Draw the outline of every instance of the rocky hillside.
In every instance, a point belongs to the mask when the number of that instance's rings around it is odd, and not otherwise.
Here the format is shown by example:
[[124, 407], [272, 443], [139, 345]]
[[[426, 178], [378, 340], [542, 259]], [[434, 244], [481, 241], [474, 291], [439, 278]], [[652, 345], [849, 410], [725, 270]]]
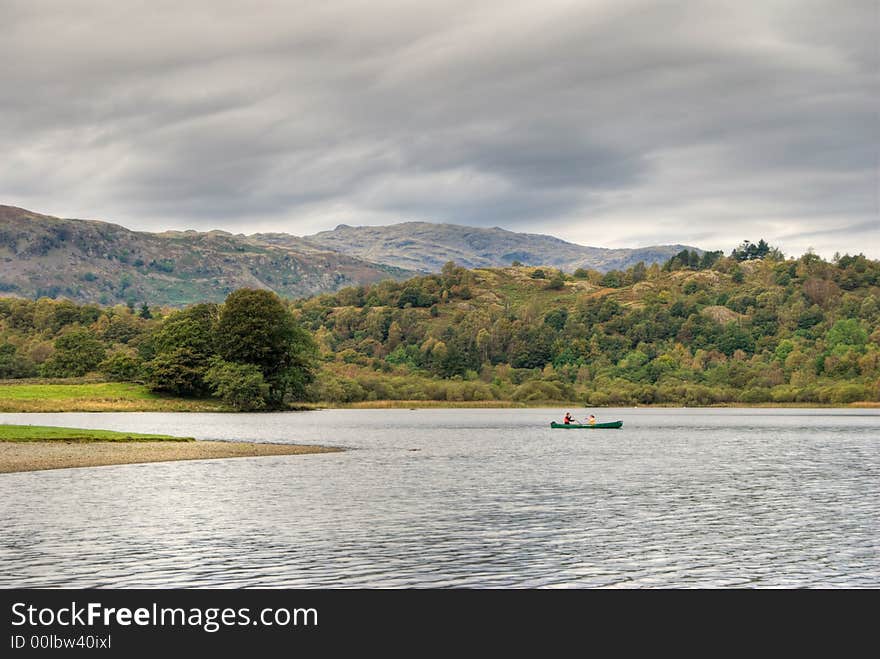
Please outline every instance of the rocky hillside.
[[414, 222], [381, 227], [340, 227], [304, 238], [284, 233], [236, 235], [221, 231], [172, 231], [161, 233], [138, 232], [105, 222], [57, 218], [10, 206], [0, 206], [0, 293], [28, 298], [63, 297], [77, 301], [110, 304], [147, 301], [152, 304], [184, 305], [195, 301], [220, 301], [234, 289], [245, 287], [268, 288], [285, 297], [301, 297], [391, 278], [401, 280], [418, 273], [438, 272], [448, 260], [468, 268], [509, 266], [514, 260], [526, 265], [551, 266], [570, 273], [580, 268], [604, 271], [623, 270], [638, 262], [661, 263], [685, 248], [681, 245], [659, 246], [634, 249], [607, 249], [577, 245], [550, 236], [512, 232], [498, 228], [489, 229]]
[[194, 302], [223, 300], [230, 291], [243, 287], [266, 288], [288, 297], [304, 296], [390, 278], [402, 279], [413, 273], [391, 266], [379, 265], [312, 245], [292, 236], [282, 244], [268, 244], [243, 236], [220, 231], [148, 233], [132, 231], [118, 225], [102, 222], [56, 218], [9, 206], [0, 206], [0, 294], [30, 298], [43, 297], [65, 297], [76, 301], [106, 304], [147, 301], [151, 304], [183, 305]]
[[[420, 222], [409, 222], [387, 226], [369, 226], [355, 227], [340, 225], [336, 229], [305, 237], [313, 245], [375, 262], [423, 272], [439, 272], [444, 263], [451, 261], [468, 268], [509, 266], [514, 260], [526, 265], [555, 267], [567, 272], [582, 268], [602, 271], [623, 270], [643, 260], [647, 265], [662, 263], [683, 249], [695, 249], [681, 245], [666, 245], [629, 249], [610, 249], [578, 245], [545, 235], [512, 232], [499, 228], [482, 228]], [[285, 234], [258, 234], [252, 238], [278, 245], [289, 245]]]

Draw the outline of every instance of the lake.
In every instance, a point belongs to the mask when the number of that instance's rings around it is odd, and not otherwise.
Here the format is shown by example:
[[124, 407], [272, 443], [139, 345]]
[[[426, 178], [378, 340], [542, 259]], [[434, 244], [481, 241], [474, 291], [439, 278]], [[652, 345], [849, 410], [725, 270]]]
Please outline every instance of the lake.
[[324, 444], [351, 448], [343, 453], [130, 465], [0, 475], [0, 587], [880, 587], [880, 410], [600, 409], [600, 420], [624, 419], [622, 430], [549, 430], [566, 410], [435, 410], [336, 410], [276, 414], [124, 413], [0, 414], [0, 423], [24, 423], [176, 434], [200, 438]]

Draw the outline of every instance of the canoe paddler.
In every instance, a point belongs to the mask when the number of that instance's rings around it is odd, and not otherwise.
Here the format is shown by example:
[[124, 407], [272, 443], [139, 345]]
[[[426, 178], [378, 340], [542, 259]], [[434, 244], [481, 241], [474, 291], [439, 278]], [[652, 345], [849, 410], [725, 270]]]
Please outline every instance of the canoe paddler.
[[590, 425], [595, 425], [597, 421], [596, 417], [592, 414], [590, 414], [587, 419], [587, 423]]
[[567, 412], [564, 417], [563, 422], [566, 426], [571, 424], [573, 420], [569, 412]]

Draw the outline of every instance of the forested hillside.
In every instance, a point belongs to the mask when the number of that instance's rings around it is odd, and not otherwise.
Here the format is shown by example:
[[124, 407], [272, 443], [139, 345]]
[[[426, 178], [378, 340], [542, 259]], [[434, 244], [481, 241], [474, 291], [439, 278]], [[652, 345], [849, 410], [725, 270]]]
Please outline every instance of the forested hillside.
[[784, 262], [776, 251], [743, 247], [733, 258], [683, 252], [661, 268], [638, 265], [624, 272], [580, 272], [574, 277], [531, 267], [467, 271], [450, 265], [439, 275], [414, 279], [402, 284], [383, 283], [295, 302], [301, 320], [313, 331], [327, 362], [318, 382], [320, 399], [354, 401], [364, 398], [418, 398], [542, 400], [587, 400], [592, 405], [632, 404], [801, 403], [839, 404], [880, 398], [880, 262], [845, 255], [832, 264], [812, 254]]
[[[604, 273], [580, 270], [572, 276], [554, 270], [525, 267], [467, 270], [448, 263], [440, 274], [341, 290], [337, 293], [286, 302], [295, 320], [312, 334], [318, 351], [316, 377], [299, 395], [315, 401], [346, 403], [383, 399], [465, 401], [586, 401], [591, 405], [765, 403], [841, 404], [880, 400], [880, 263], [858, 256], [842, 256], [829, 263], [812, 254], [789, 260], [762, 244], [742, 247], [729, 257], [683, 251], [665, 264]], [[0, 301], [0, 378], [80, 376], [94, 370], [109, 378], [150, 382], [155, 374], [161, 337], [199, 317], [208, 343], [223, 307], [183, 312], [146, 307], [79, 305], [65, 301], [4, 299]]]

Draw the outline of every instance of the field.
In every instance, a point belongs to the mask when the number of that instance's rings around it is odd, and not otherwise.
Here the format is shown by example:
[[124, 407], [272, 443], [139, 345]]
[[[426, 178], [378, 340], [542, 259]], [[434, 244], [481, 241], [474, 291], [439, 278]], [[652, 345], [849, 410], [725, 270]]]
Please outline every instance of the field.
[[134, 412], [147, 411], [199, 411], [203, 412], [228, 411], [227, 407], [215, 400], [204, 400], [186, 399], [163, 396], [149, 391], [145, 386], [134, 383], [104, 382], [79, 382], [71, 384], [54, 382], [46, 383], [31, 381], [19, 384], [6, 381], [0, 385], [0, 412], [31, 412], [130, 411]]

